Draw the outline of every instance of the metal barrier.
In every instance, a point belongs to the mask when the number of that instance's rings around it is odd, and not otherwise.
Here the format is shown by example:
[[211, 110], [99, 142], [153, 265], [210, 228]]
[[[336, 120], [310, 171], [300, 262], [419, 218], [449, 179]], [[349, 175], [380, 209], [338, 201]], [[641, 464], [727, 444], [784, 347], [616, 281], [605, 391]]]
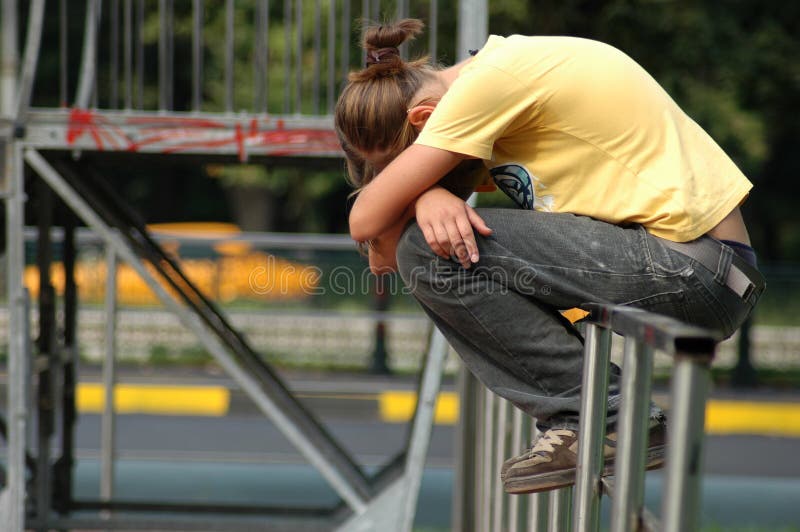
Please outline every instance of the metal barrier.
[[[601, 495], [611, 496], [611, 530], [615, 532], [638, 530], [662, 530], [670, 532], [687, 532], [698, 528], [705, 403], [708, 393], [709, 371], [715, 347], [720, 338], [714, 332], [687, 325], [676, 320], [630, 307], [593, 304], [585, 308], [591, 312], [586, 321], [582, 406], [576, 483], [574, 487], [531, 495], [508, 495], [503, 492], [499, 471], [505, 458], [521, 452], [535, 436], [531, 420], [510, 404], [479, 385], [472, 375], [462, 374], [462, 418], [457, 477], [459, 483], [470, 488], [455, 491], [454, 526], [459, 531], [508, 532], [576, 530], [589, 531], [599, 530]], [[654, 350], [673, 356], [674, 364], [669, 401], [666, 465], [659, 521], [643, 504], [645, 467], [651, 384], [652, 358]], [[617, 426], [618, 438], [613, 477], [603, 477], [603, 454], [612, 332], [625, 337], [621, 389], [622, 399]]]

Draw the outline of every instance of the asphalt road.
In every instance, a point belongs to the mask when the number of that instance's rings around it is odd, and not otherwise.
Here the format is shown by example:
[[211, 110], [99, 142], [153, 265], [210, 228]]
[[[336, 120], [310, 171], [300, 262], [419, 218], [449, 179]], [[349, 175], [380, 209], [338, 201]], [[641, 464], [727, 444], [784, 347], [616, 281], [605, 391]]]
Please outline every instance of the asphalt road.
[[[333, 505], [338, 498], [316, 471], [310, 467], [268, 420], [259, 414], [245, 397], [234, 394], [226, 416], [182, 416], [129, 414], [117, 416], [117, 457], [115, 498], [128, 501], [191, 502], [290, 506]], [[714, 530], [800, 530], [800, 438], [752, 435], [709, 436], [706, 441], [702, 521]], [[376, 392], [392, 388], [411, 388], [412, 380], [354, 379], [333, 379], [318, 375], [291, 379], [291, 386], [355, 460], [369, 471], [380, 466], [401, 450], [405, 443], [406, 425], [383, 421], [374, 399]], [[449, 531], [451, 501], [454, 425], [435, 425], [415, 525], [424, 530]], [[82, 413], [76, 432], [75, 498], [97, 499], [99, 492], [100, 415]], [[652, 471], [647, 478], [646, 502], [657, 514], [662, 475]], [[219, 379], [171, 375], [165, 380], [182, 383], [221, 383]], [[124, 380], [150, 382], [161, 380], [152, 376], [128, 376]], [[445, 389], [452, 390], [452, 383], [445, 383]]]
[[[307, 504], [332, 505], [337, 498], [319, 476], [265, 418], [251, 415], [231, 415], [217, 418], [127, 415], [118, 417], [118, 457], [116, 497], [129, 500], [204, 501], [213, 500], [221, 503], [294, 505]], [[757, 436], [712, 436], [707, 440], [703, 500], [703, 522], [727, 530], [753, 529], [758, 530], [793, 530], [800, 525], [800, 461], [797, 457], [798, 440]], [[450, 492], [453, 480], [451, 465], [454, 428], [450, 426], [435, 426], [416, 521], [418, 527], [447, 530], [450, 522]], [[379, 466], [402, 448], [405, 434], [404, 425], [382, 423], [373, 419], [354, 419], [347, 413], [325, 416], [326, 424], [335, 437], [368, 469]], [[99, 415], [84, 415], [79, 423], [77, 445], [79, 460], [76, 478], [76, 497], [97, 498], [99, 473]], [[648, 473], [647, 504], [657, 512], [662, 475], [658, 472]]]

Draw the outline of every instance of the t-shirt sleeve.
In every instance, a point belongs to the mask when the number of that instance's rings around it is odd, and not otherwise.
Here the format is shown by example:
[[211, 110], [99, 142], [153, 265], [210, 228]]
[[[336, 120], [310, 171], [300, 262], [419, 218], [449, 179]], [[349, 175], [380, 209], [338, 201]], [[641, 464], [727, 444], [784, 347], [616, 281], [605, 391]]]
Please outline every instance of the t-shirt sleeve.
[[519, 116], [527, 112], [532, 112], [536, 102], [529, 89], [518, 79], [508, 72], [488, 66], [476, 66], [468, 65], [451, 86], [431, 115], [416, 141], [419, 144], [459, 153], [486, 160], [491, 160], [494, 143]]

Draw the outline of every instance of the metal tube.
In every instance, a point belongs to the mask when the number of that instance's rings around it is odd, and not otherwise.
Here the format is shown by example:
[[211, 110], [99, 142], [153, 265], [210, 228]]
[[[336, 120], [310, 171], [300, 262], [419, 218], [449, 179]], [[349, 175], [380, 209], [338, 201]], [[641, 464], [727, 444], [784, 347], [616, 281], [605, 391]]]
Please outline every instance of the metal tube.
[[75, 106], [79, 108], [88, 108], [94, 91], [95, 73], [96, 68], [97, 30], [97, 20], [99, 16], [100, 8], [98, 0], [87, 0], [87, 5], [83, 47], [79, 80], [75, 103]]
[[265, 81], [267, 66], [266, 43], [266, 37], [268, 29], [268, 24], [266, 18], [268, 11], [268, 5], [263, 1], [258, 1], [255, 6], [255, 19], [254, 23], [255, 27], [254, 54], [253, 70], [254, 74], [254, 112], [266, 113], [266, 85]]
[[167, 78], [168, 72], [167, 57], [168, 55], [166, 29], [167, 25], [166, 20], [167, 2], [170, 0], [159, 0], [158, 6], [159, 12], [159, 16], [158, 65], [159, 110], [163, 112], [168, 110]]
[[336, 36], [335, 32], [336, 0], [329, 0], [329, 7], [327, 23], [327, 77], [326, 108], [328, 114], [333, 114], [335, 103], [335, 92], [336, 50], [335, 48]]
[[652, 363], [653, 350], [635, 338], [628, 337], [625, 341], [621, 390], [622, 401], [617, 424], [617, 444], [614, 470], [615, 478], [615, 490], [612, 504], [611, 531], [627, 532], [637, 530], [643, 502], [646, 455], [649, 419]]
[[229, 113], [233, 112], [234, 108], [234, 82], [233, 78], [234, 74], [233, 70], [234, 64], [234, 4], [233, 0], [226, 0], [225, 39], [225, 111]]
[[438, 0], [430, 0], [429, 13], [429, 22], [428, 27], [429, 35], [428, 54], [434, 64], [438, 63], [438, 56], [437, 58], [438, 51], [437, 47], [438, 41]]
[[59, 105], [66, 108], [69, 104], [68, 87], [68, 17], [67, 4], [66, 0], [60, 0], [59, 5], [59, 97]]
[[295, 59], [296, 63], [295, 68], [295, 74], [296, 78], [295, 85], [295, 113], [298, 114], [302, 113], [302, 102], [303, 70], [303, 0], [295, 0], [295, 5], [296, 25], [295, 32], [296, 42]]
[[103, 361], [102, 376], [104, 391], [104, 405], [101, 423], [101, 464], [100, 497], [102, 501], [110, 501], [113, 496], [115, 451], [115, 407], [114, 400], [116, 380], [115, 369], [116, 345], [117, 305], [117, 256], [112, 246], [107, 246], [106, 253], [106, 278], [105, 309], [106, 313], [105, 326], [105, 356]]
[[[7, 491], [4, 505], [0, 506], [0, 517], [9, 532], [22, 532], [24, 526], [26, 481], [25, 464], [27, 411], [26, 400], [28, 383], [25, 379], [26, 329], [26, 315], [29, 299], [23, 284], [24, 254], [23, 228], [24, 222], [24, 191], [23, 164], [20, 145], [8, 142], [3, 145], [3, 175], [6, 187], [6, 267], [9, 315], [8, 352], [7, 419], [8, 431], [7, 454]], [[3, 14], [13, 16], [12, 0], [5, 0]]]
[[410, 532], [412, 529], [430, 437], [434, 421], [435, 407], [440, 387], [442, 373], [449, 348], [446, 338], [435, 328], [431, 340], [426, 362], [420, 384], [419, 397], [408, 446], [408, 456], [405, 470], [407, 482], [405, 488], [406, 492], [405, 505], [401, 513], [402, 520], [397, 530], [401, 532]]
[[550, 505], [549, 500], [552, 492], [544, 492], [528, 495], [528, 515], [527, 520], [528, 526], [528, 530], [538, 532], [546, 530], [548, 525], [548, 510]]
[[[17, 90], [18, 50], [18, 38], [17, 27], [18, 21], [16, 0], [3, 0], [2, 7], [2, 32], [0, 32], [0, 43], [2, 56], [0, 56], [0, 116], [11, 118], [14, 116]], [[6, 164], [11, 164], [7, 159]]]
[[572, 487], [566, 487], [551, 492], [549, 502], [549, 509], [548, 532], [567, 532], [570, 528], [570, 521], [571, 509], [572, 491]]
[[350, 69], [350, 48], [351, 44], [350, 40], [351, 28], [351, 0], [343, 0], [342, 26], [341, 35], [341, 47], [342, 83], [346, 82]]
[[[397, 0], [396, 11], [396, 16], [397, 20], [401, 20], [408, 17], [409, 9], [409, 4], [408, 0]], [[408, 58], [408, 45], [400, 47], [400, 55], [402, 59], [407, 60]]]
[[708, 395], [710, 358], [700, 360], [679, 354], [675, 355], [675, 364], [672, 378], [670, 419], [666, 460], [666, 472], [662, 503], [662, 529], [666, 532], [680, 532], [697, 529], [701, 494], [702, 449], [705, 412], [704, 406]]
[[203, 73], [203, 26], [202, 24], [204, 15], [203, 11], [204, 3], [200, 0], [193, 0], [193, 21], [192, 44], [192, 111], [197, 112], [201, 111], [201, 92]]
[[494, 414], [496, 397], [491, 390], [485, 388], [483, 391], [484, 398], [483, 441], [483, 451], [482, 458], [483, 463], [481, 485], [481, 501], [482, 505], [481, 526], [481, 531], [489, 531], [491, 525], [493, 485], [492, 464], [492, 457], [493, 445], [495, 441], [494, 436]]
[[603, 443], [605, 431], [608, 397], [609, 369], [611, 337], [611, 332], [594, 324], [588, 324], [586, 334], [583, 375], [576, 479], [575, 492], [574, 519], [576, 530], [587, 531], [597, 530], [599, 525], [600, 497], [599, 481], [603, 467]]
[[477, 379], [462, 365], [459, 370], [457, 384], [459, 396], [459, 420], [455, 442], [454, 462], [456, 466], [455, 471], [452, 517], [453, 529], [465, 532], [472, 532], [476, 531], [475, 520], [476, 496], [477, 477], [479, 473], [479, 461], [478, 445], [480, 441], [478, 418], [479, 387]]
[[312, 95], [312, 114], [319, 114], [320, 108], [321, 74], [321, 36], [322, 32], [321, 25], [321, 0], [315, 0], [314, 17], [314, 26], [313, 45], [314, 53], [313, 64]]
[[110, 80], [109, 103], [108, 108], [113, 109], [118, 108], [118, 100], [119, 92], [118, 88], [119, 66], [119, 0], [111, 0], [110, 13], [110, 42], [109, 46], [110, 62]]
[[144, 55], [144, 0], [138, 0], [136, 15], [137, 26], [136, 53], [137, 90], [136, 109], [140, 110], [143, 109], [145, 60]]
[[[512, 428], [510, 438], [510, 454], [513, 455], [519, 454], [522, 441], [522, 426], [523, 422], [522, 411], [518, 408], [512, 406]], [[519, 505], [521, 497], [517, 496], [512, 496], [509, 501], [508, 510], [508, 532], [517, 532], [519, 523]]]
[[292, 0], [284, 0], [283, 7], [284, 54], [283, 60], [284, 68], [283, 106], [283, 113], [289, 115], [291, 103], [291, 74], [292, 22]]
[[129, 110], [132, 108], [132, 59], [133, 37], [132, 14], [132, 0], [124, 0], [123, 7], [123, 59], [124, 81], [125, 90], [124, 93], [124, 109]]
[[34, 79], [38, 62], [44, 12], [44, 0], [34, 0], [30, 5], [28, 17], [28, 23], [25, 48], [20, 79], [17, 94], [15, 120], [17, 126], [23, 120], [31, 101]]
[[488, 35], [488, 0], [460, 0], [458, 8], [457, 51], [460, 60], [468, 57], [468, 50], [482, 46]]
[[503, 485], [497, 473], [499, 472], [505, 459], [507, 439], [508, 411], [510, 404], [498, 396], [495, 400], [497, 412], [496, 428], [493, 432], [495, 443], [494, 451], [495, 455], [494, 466], [490, 475], [494, 489], [492, 494], [493, 504], [492, 530], [498, 532], [503, 532], [504, 496]]

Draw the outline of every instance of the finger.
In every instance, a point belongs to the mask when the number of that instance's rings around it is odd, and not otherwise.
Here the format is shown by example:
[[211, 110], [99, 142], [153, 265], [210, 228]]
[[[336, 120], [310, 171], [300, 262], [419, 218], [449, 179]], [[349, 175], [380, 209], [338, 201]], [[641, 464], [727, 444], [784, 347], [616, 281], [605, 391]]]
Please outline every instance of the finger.
[[468, 217], [471, 225], [481, 234], [485, 236], [489, 236], [493, 231], [485, 222], [479, 214], [471, 206], [467, 205], [466, 208]]
[[465, 247], [465, 252], [468, 258], [471, 263], [477, 263], [479, 259], [479, 253], [477, 243], [469, 219], [466, 217], [460, 217], [456, 220], [459, 233], [462, 241]]
[[442, 257], [446, 259], [450, 258], [449, 250], [443, 249], [438, 240], [434, 231], [433, 226], [428, 224], [429, 225], [422, 226], [421, 228], [426, 241], [433, 252], [437, 255]]
[[452, 253], [453, 251], [450, 238], [447, 229], [441, 224], [437, 224], [433, 226], [433, 230], [435, 234], [435, 237], [439, 245], [443, 252], [442, 257], [449, 259], [452, 257]]
[[451, 220], [446, 224], [446, 228], [455, 257], [465, 269], [471, 267], [470, 254], [467, 245], [462, 235], [456, 220]]

